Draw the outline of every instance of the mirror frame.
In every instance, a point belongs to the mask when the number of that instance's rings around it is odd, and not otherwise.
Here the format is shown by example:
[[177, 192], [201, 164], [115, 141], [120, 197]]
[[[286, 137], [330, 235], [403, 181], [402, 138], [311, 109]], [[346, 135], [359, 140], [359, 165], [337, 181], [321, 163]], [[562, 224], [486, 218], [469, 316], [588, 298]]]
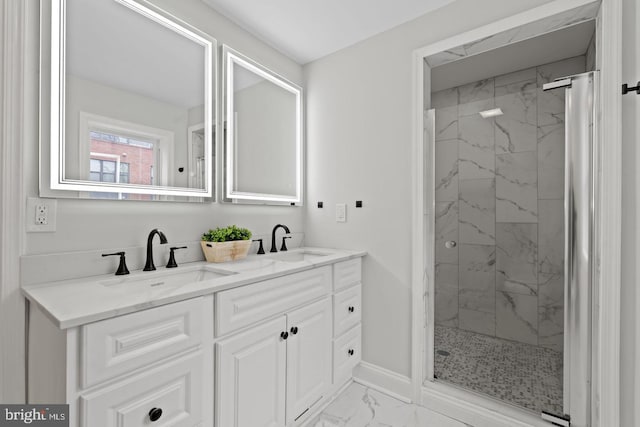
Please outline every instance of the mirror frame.
[[[40, 188], [42, 197], [72, 197], [66, 191], [141, 194], [195, 198], [202, 201], [215, 197], [214, 192], [214, 172], [213, 151], [215, 146], [213, 132], [205, 132], [205, 155], [207, 171], [203, 189], [181, 187], [102, 183], [65, 178], [65, 83], [66, 79], [65, 66], [65, 44], [66, 0], [41, 0], [41, 19], [46, 20], [44, 3], [50, 3], [50, 52], [42, 52], [45, 45], [41, 43], [41, 69], [46, 71], [47, 53], [50, 54], [49, 80], [43, 71], [41, 87], [41, 121], [47, 114], [45, 108], [47, 104], [46, 95], [50, 96], [48, 104], [50, 108], [48, 116], [49, 123], [41, 123], [41, 161], [41, 179]], [[113, 0], [141, 15], [201, 45], [204, 49], [204, 129], [214, 129], [215, 121], [213, 114], [218, 111], [217, 48], [217, 40], [145, 0]], [[45, 139], [48, 134], [50, 138], [49, 147], [49, 174], [43, 169], [46, 161]], [[43, 87], [46, 83], [50, 83], [50, 88]], [[64, 194], [56, 190], [65, 190]], [[51, 194], [42, 190], [46, 188]], [[46, 124], [50, 127], [47, 133]], [[171, 198], [167, 200], [178, 200]]]
[[[225, 95], [224, 110], [225, 129], [224, 136], [224, 166], [223, 170], [224, 178], [224, 195], [225, 201], [240, 203], [254, 203], [303, 206], [304, 145], [303, 92], [301, 87], [246, 56], [224, 44], [222, 48], [223, 63], [224, 97]], [[234, 169], [236, 161], [234, 155], [235, 130], [234, 115], [234, 80], [233, 69], [234, 65], [238, 65], [274, 84], [290, 92], [296, 96], [296, 195], [256, 193], [238, 191], [234, 189]]]

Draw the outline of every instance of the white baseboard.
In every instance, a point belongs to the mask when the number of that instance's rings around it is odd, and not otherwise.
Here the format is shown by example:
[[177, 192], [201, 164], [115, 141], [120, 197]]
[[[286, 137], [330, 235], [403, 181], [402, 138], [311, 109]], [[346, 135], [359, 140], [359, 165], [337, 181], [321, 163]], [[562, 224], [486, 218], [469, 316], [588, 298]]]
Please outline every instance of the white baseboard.
[[518, 408], [479, 395], [442, 384], [433, 383], [426, 387], [422, 387], [421, 400], [420, 405], [439, 413], [476, 427], [549, 427], [550, 424], [542, 420], [540, 416]]
[[407, 403], [411, 403], [413, 389], [410, 377], [405, 376], [373, 364], [366, 362], [362, 362], [354, 369], [354, 381], [367, 387], [377, 390]]

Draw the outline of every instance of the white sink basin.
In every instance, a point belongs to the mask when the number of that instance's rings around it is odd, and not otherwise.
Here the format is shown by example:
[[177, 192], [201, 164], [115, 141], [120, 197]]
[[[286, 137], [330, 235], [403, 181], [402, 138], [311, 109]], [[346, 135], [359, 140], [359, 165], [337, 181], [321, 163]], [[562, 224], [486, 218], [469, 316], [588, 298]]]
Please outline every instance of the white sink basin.
[[276, 260], [269, 258], [261, 258], [257, 259], [249, 259], [238, 261], [232, 262], [225, 266], [225, 268], [238, 272], [256, 270], [274, 266], [276, 264]]
[[99, 282], [101, 285], [111, 289], [131, 292], [153, 290], [177, 289], [182, 286], [196, 282], [225, 277], [235, 273], [224, 271], [218, 271], [205, 267], [195, 268], [197, 269], [180, 270], [179, 268], [175, 270], [165, 270], [153, 272], [141, 272], [130, 275], [117, 277]]
[[304, 250], [300, 251], [296, 251], [280, 252], [276, 254], [269, 255], [269, 257], [278, 261], [289, 262], [314, 261], [330, 254], [326, 253]]

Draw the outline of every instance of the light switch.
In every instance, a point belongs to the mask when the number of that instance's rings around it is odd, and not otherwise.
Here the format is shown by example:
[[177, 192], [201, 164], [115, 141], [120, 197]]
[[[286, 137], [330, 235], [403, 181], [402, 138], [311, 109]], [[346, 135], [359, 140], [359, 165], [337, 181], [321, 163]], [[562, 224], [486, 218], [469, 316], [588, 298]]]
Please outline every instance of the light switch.
[[346, 204], [336, 204], [336, 222], [346, 222]]

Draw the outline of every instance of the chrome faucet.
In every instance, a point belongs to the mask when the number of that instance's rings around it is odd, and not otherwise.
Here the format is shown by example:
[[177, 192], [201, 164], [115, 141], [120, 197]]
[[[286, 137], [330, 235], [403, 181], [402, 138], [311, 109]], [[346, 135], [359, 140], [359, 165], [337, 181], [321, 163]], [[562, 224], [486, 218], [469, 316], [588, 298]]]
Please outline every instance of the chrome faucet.
[[149, 233], [147, 241], [146, 258], [146, 262], [143, 271], [151, 271], [156, 270], [153, 260], [153, 253], [152, 242], [155, 235], [159, 235], [161, 245], [162, 244], [167, 244], [168, 242], [165, 234], [157, 229], [154, 229]]
[[272, 233], [272, 245], [270, 251], [271, 252], [277, 252], [276, 241], [275, 235], [278, 228], [282, 228], [285, 230], [286, 234], [290, 234], [290, 232], [289, 228], [285, 225], [281, 224], [278, 224], [273, 228]]

